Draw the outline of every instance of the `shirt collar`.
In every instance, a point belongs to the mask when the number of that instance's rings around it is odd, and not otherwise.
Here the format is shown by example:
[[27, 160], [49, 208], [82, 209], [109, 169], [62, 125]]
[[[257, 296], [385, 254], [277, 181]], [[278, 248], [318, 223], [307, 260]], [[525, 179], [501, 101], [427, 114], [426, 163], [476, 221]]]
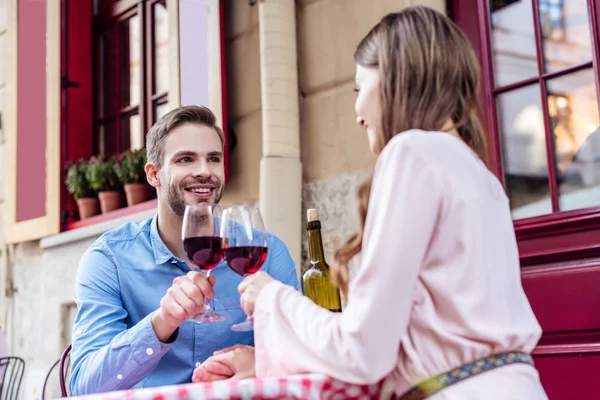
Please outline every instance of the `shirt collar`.
[[158, 212], [153, 218], [151, 225], [150, 237], [156, 265], [159, 265], [165, 263], [170, 260], [177, 259], [173, 254], [167, 247], [162, 240], [158, 231]]

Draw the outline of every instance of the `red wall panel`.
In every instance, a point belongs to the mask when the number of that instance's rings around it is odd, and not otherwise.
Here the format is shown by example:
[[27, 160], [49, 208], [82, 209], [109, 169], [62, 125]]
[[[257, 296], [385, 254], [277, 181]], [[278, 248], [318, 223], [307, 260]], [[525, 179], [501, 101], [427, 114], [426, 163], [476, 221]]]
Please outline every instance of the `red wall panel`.
[[542, 266], [524, 270], [523, 277], [523, 286], [538, 320], [545, 333], [552, 333], [569, 331], [600, 330], [600, 261], [587, 261], [588, 262], [571, 263], [554, 267]]
[[545, 389], [548, 395], [551, 400], [568, 400], [595, 399], [600, 397], [600, 376], [598, 373], [598, 367], [600, 364], [600, 354], [575, 354], [571, 355], [547, 357], [543, 356], [534, 357], [536, 366], [540, 374], [540, 378]]

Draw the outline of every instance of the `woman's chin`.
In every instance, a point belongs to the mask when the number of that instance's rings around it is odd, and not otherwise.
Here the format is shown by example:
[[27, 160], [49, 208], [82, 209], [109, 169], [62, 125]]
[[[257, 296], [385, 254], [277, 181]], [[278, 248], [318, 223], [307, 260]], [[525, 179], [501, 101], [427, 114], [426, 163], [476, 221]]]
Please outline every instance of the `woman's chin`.
[[377, 142], [378, 142], [376, 138], [376, 133], [370, 129], [368, 129], [367, 132], [368, 139], [369, 141], [369, 145], [370, 149], [373, 154], [378, 155], [381, 151]]

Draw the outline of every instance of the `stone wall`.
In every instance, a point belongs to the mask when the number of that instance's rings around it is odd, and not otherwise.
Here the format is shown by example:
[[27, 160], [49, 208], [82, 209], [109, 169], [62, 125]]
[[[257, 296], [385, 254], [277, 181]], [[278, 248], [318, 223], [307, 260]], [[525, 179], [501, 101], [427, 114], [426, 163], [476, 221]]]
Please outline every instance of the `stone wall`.
[[[375, 160], [369, 149], [365, 131], [356, 124], [354, 82], [355, 66], [353, 56], [357, 43], [386, 13], [400, 11], [403, 7], [413, 4], [424, 4], [444, 12], [447, 3], [442, 0], [297, 0], [297, 16], [299, 83], [301, 94], [301, 146], [304, 181], [303, 193], [304, 209], [314, 207], [320, 211], [324, 245], [327, 260], [331, 261], [333, 251], [358, 229], [355, 199], [356, 185], [368, 176]], [[307, 265], [306, 232], [303, 236], [303, 269]]]

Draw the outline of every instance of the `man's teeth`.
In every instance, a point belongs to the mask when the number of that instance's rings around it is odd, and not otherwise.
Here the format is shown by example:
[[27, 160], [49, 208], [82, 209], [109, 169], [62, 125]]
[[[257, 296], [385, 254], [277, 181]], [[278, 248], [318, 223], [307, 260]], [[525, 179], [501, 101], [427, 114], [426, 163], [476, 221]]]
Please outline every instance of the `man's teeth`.
[[210, 193], [211, 189], [207, 188], [193, 188], [189, 191], [196, 193]]

